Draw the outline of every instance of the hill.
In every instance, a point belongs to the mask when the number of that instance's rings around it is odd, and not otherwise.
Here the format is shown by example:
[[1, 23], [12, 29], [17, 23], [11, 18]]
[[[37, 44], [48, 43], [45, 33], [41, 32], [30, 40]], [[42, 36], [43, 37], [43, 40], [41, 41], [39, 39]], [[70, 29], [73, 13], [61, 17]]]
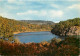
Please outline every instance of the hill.
[[70, 19], [66, 21], [61, 21], [55, 25], [51, 31], [52, 33], [58, 35], [62, 36], [71, 35], [80, 35], [80, 18], [73, 18], [75, 19]]
[[41, 25], [43, 24], [48, 25], [46, 24], [51, 25], [55, 23], [51, 21], [47, 21], [39, 20], [19, 20], [22, 22], [26, 22], [30, 24], [36, 24]]
[[[26, 32], [39, 31], [50, 31], [52, 29], [52, 25], [54, 25], [54, 23], [53, 22], [45, 21], [40, 21], [34, 20], [36, 21], [31, 20], [33, 21], [27, 20], [29, 21], [25, 20], [21, 20], [23, 21], [16, 20], [5, 18], [1, 16], [0, 17], [0, 25], [3, 25], [1, 26], [0, 26], [1, 28], [4, 24], [5, 26], [3, 27], [7, 26], [5, 24], [9, 25], [10, 26], [10, 30], [11, 28], [13, 32]], [[38, 24], [38, 22], [39, 22], [39, 23]]]

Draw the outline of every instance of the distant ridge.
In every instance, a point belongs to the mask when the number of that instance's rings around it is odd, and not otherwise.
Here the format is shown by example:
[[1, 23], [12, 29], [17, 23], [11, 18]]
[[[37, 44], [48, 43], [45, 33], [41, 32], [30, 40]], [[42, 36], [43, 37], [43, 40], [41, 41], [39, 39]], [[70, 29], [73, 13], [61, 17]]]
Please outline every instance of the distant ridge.
[[20, 20], [20, 21], [29, 23], [30, 24], [40, 24], [38, 25], [46, 24], [51, 25], [55, 23], [51, 21], [50, 21], [38, 20]]

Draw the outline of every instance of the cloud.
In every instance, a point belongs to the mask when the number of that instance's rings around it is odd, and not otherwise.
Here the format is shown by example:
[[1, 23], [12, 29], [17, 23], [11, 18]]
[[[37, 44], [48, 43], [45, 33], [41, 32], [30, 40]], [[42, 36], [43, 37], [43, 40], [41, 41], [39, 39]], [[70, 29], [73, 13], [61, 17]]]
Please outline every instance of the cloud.
[[19, 5], [24, 4], [25, 4], [25, 1], [21, 0], [7, 0], [8, 3], [11, 3]]
[[17, 13], [17, 15], [33, 15], [42, 16], [46, 16], [47, 12], [43, 10], [39, 11], [35, 10], [28, 10], [28, 11], [21, 13]]
[[63, 0], [43, 0], [45, 1], [41, 0], [0, 0], [1, 1], [8, 1], [6, 2], [1, 2], [0, 7], [0, 15], [4, 16], [5, 17], [17, 19], [19, 20], [24, 19], [40, 20], [51, 20], [57, 22], [62, 21], [60, 20], [65, 20], [71, 18], [79, 17], [80, 15], [80, 3], [78, 1], [80, 0], [73, 0], [75, 1], [71, 0], [65, 0], [67, 1]]
[[55, 4], [51, 4], [52, 7], [59, 8], [59, 6]]
[[55, 17], [61, 17], [63, 15], [63, 11], [57, 10], [59, 11], [55, 10], [39, 10], [41, 11], [35, 10], [28, 10], [28, 11], [21, 13], [17, 13], [17, 15], [31, 15], [42, 16]]
[[10, 3], [14, 3], [18, 1], [17, 0], [6, 0]]
[[13, 17], [15, 16], [9, 13], [0, 13], [0, 16], [7, 17], [7, 18], [16, 19]]
[[6, 9], [7, 8], [10, 10], [15, 10], [20, 8], [18, 7], [12, 6], [10, 5], [6, 5]]
[[63, 11], [59, 10], [58, 11], [54, 10], [51, 10], [47, 13], [49, 13], [48, 16], [50, 14], [51, 17], [59, 17], [63, 16]]
[[38, 11], [33, 10], [35, 11], [29, 10], [27, 12], [19, 13], [16, 14], [19, 15], [23, 15], [34, 14], [38, 13]]
[[76, 9], [80, 10], [80, 4], [75, 4], [73, 5], [68, 7], [68, 9]]
[[79, 17], [80, 15], [80, 4], [74, 4], [72, 5], [67, 7], [65, 11], [67, 11], [64, 13], [67, 13], [68, 15], [68, 13], [72, 15], [73, 17], [76, 16], [74, 17]]

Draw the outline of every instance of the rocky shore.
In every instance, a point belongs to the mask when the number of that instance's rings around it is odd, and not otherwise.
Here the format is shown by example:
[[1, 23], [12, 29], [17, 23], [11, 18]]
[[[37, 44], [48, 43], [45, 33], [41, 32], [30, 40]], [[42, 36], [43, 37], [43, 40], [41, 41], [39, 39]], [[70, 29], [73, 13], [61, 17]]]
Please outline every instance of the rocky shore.
[[78, 26], [75, 26], [71, 27], [69, 30], [68, 28], [68, 33], [67, 31], [66, 35], [80, 35], [80, 27]]
[[73, 26], [69, 28], [66, 28], [66, 30], [62, 30], [61, 33], [58, 32], [59, 30], [57, 32], [54, 30], [51, 31], [52, 33], [57, 35], [61, 36], [74, 35], [80, 35], [80, 26]]

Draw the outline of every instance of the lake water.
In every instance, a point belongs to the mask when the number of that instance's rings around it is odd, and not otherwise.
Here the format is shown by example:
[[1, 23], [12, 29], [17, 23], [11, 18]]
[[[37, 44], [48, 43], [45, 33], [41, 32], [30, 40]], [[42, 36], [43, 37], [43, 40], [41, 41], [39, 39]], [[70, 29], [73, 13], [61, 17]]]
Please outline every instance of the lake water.
[[56, 37], [57, 39], [58, 37], [58, 36], [54, 34], [50, 33], [52, 32], [44, 31], [46, 32], [29, 32], [17, 34], [15, 34], [15, 38], [17, 38], [23, 43], [33, 42], [38, 43], [43, 41], [47, 41], [51, 40], [51, 39]]

